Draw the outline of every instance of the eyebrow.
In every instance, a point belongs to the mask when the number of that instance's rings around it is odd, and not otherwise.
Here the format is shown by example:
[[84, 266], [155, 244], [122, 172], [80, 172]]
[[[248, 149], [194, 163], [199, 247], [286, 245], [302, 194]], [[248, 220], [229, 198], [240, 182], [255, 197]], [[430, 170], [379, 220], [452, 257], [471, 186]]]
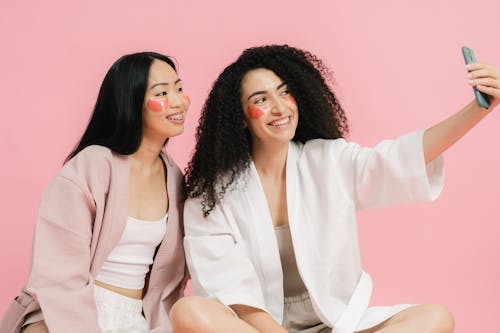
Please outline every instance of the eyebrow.
[[278, 90], [280, 89], [284, 86], [288, 84], [285, 82], [283, 82], [279, 85], [277, 85], [279, 86], [275, 89]]
[[[150, 88], [152, 89], [158, 86], [163, 85], [169, 85], [169, 83], [164, 82], [160, 82], [155, 84]], [[180, 78], [178, 79], [174, 82], [174, 85], [182, 81], [181, 80]]]
[[[253, 96], [261, 94], [264, 94], [268, 91], [257, 91], [253, 93], [247, 98], [247, 101], [251, 99]], [[285, 82], [283, 82], [277, 86], [276, 90], [278, 90], [282, 88], [282, 87], [287, 85], [287, 83]]]

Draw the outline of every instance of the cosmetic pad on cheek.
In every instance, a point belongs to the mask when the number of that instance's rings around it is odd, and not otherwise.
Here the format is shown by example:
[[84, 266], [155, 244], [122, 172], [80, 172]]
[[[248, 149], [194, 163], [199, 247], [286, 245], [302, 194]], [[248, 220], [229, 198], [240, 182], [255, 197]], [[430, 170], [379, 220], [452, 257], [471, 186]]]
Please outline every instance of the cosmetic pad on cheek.
[[162, 112], [168, 108], [168, 98], [164, 98], [164, 99], [155, 100], [151, 99], [148, 100], [146, 104], [146, 105], [151, 111], [156, 112]]
[[183, 98], [184, 102], [186, 105], [190, 105], [190, 97], [187, 95], [183, 95]]
[[289, 95], [285, 97], [285, 101], [286, 100], [289, 102], [294, 104], [295, 105], [297, 104], [295, 98], [293, 96]]
[[249, 117], [253, 119], [257, 119], [264, 115], [265, 112], [266, 111], [254, 105], [249, 105], [247, 108], [248, 113]]

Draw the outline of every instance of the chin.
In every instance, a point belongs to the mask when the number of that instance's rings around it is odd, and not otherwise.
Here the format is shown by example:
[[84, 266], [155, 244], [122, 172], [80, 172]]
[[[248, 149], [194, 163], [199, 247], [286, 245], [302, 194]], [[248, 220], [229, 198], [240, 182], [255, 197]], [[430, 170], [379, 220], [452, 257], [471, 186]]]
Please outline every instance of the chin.
[[290, 133], [283, 133], [283, 136], [279, 139], [286, 142], [288, 142], [292, 141], [292, 140], [295, 135], [295, 131], [294, 131]]
[[182, 131], [178, 131], [180, 132], [172, 133], [167, 137], [170, 138], [171, 138], [179, 136], [184, 132]]
[[293, 139], [293, 134], [292, 136], [288, 135], [286, 136], [275, 137], [272, 139], [268, 141], [272, 142], [271, 141], [276, 143], [287, 144]]
[[165, 133], [165, 135], [169, 137], [169, 138], [181, 135], [184, 131], [184, 126], [180, 127], [182, 128], [178, 128], [172, 129]]

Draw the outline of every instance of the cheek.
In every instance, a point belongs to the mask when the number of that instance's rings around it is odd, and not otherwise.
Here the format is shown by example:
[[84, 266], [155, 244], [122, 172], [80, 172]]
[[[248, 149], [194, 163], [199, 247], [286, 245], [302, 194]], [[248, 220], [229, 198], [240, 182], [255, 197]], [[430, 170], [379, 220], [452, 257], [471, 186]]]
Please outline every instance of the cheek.
[[260, 108], [254, 105], [249, 105], [247, 108], [248, 114], [250, 118], [254, 119], [258, 119], [264, 115], [266, 111], [266, 109], [264, 108]]
[[292, 104], [295, 105], [297, 104], [295, 98], [293, 96], [289, 95], [284, 98], [287, 102]]
[[182, 97], [185, 104], [188, 106], [190, 105], [190, 97], [187, 95], [183, 95]]
[[156, 100], [151, 99], [147, 101], [146, 105], [151, 111], [156, 112], [162, 112], [168, 108], [168, 98], [164, 98], [166, 99]]

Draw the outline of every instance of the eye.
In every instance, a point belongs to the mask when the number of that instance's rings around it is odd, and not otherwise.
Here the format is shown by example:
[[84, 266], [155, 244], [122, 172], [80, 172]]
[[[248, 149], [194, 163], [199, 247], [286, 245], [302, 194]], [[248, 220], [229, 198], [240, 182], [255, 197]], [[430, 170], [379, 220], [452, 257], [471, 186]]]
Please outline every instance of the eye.
[[265, 98], [267, 97], [262, 97], [258, 98], [254, 100], [254, 104], [264, 103], [267, 99]]
[[167, 95], [167, 92], [166, 91], [162, 91], [155, 95], [156, 97], [165, 96]]
[[183, 90], [182, 86], [181, 86], [177, 88], [177, 92], [182, 93], [183, 91]]
[[281, 93], [283, 95], [288, 95], [290, 94], [290, 90], [288, 88], [284, 88]]

